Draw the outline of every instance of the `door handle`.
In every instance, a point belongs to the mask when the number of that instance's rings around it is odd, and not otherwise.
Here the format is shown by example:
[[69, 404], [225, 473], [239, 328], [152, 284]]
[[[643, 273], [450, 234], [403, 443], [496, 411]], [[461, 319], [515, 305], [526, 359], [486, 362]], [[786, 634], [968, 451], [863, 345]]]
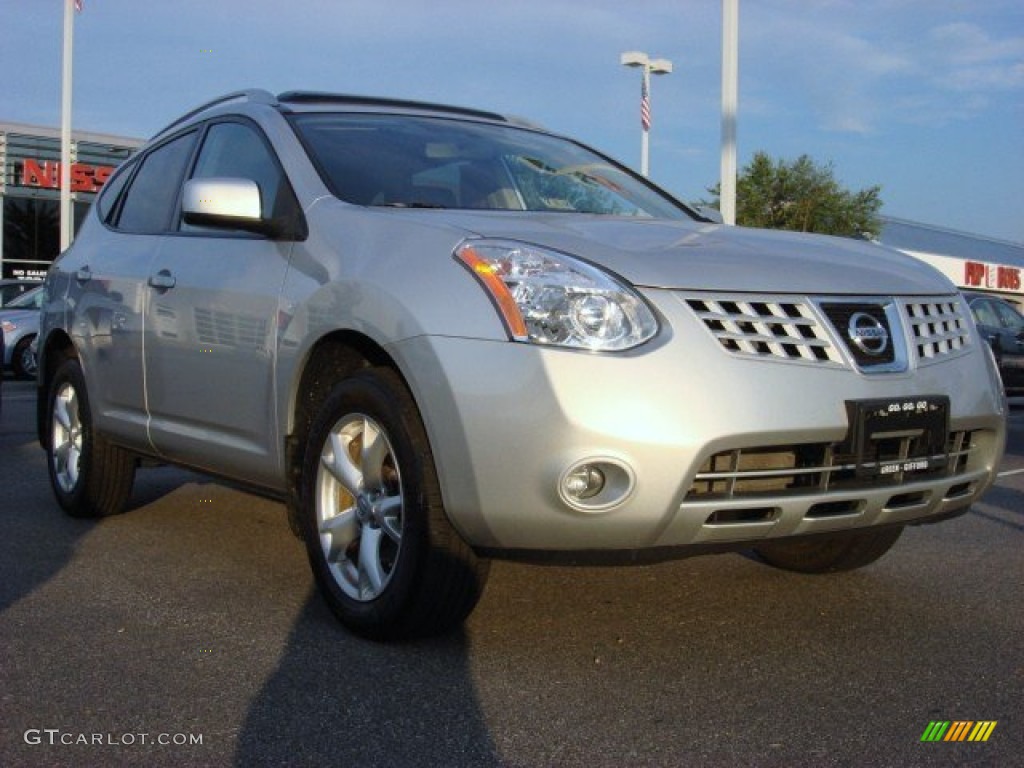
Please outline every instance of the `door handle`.
[[87, 264], [76, 271], [75, 276], [76, 281], [81, 285], [83, 285], [92, 279], [92, 272]]
[[169, 270], [163, 269], [149, 277], [148, 284], [155, 289], [162, 292], [169, 290], [176, 285], [176, 279]]

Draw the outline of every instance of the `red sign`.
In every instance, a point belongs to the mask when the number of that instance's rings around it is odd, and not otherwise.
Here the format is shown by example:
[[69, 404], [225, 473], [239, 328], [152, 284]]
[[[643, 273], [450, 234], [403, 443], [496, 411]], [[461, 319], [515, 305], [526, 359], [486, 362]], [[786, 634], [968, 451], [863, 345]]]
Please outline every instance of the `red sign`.
[[1014, 267], [991, 265], [978, 262], [966, 261], [964, 271], [964, 283], [966, 287], [981, 287], [999, 290], [1009, 290], [1016, 291], [1021, 289], [1021, 269]]
[[[54, 189], [60, 189], [61, 164], [57, 161], [41, 161], [26, 158], [22, 163], [20, 183], [24, 186]], [[95, 193], [100, 189], [114, 171], [115, 166], [100, 166], [74, 162], [71, 167], [71, 191]]]

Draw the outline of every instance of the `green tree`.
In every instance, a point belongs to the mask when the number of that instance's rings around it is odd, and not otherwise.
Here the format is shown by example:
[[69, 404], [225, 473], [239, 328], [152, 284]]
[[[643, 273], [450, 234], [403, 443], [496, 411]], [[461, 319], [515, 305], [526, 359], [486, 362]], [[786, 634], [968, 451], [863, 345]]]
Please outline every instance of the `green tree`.
[[[882, 226], [877, 213], [882, 205], [879, 185], [855, 192], [843, 188], [835, 178], [832, 164], [818, 165], [806, 154], [794, 161], [774, 160], [766, 153], [759, 150], [737, 179], [737, 224], [752, 227], [778, 229], [855, 237], [877, 237]], [[719, 208], [720, 190], [718, 186], [708, 190], [715, 198], [706, 204]]]

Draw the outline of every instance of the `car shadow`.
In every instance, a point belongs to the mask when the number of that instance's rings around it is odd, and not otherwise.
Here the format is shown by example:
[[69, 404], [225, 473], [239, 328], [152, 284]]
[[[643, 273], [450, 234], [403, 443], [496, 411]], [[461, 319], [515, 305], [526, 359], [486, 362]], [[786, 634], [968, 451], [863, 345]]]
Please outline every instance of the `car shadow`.
[[968, 514], [981, 518], [1005, 528], [1019, 532], [1024, 532], [1024, 493], [1014, 488], [1001, 485], [997, 483], [990, 488], [979, 501], [972, 505]]
[[317, 593], [312, 591], [294, 626], [275, 672], [268, 678], [250, 709], [238, 738], [234, 765], [320, 765], [409, 767], [447, 765], [502, 766], [479, 707], [469, 667], [469, 643], [464, 631], [434, 639], [400, 644], [379, 644], [357, 638], [339, 626]]
[[[172, 466], [140, 469], [126, 515], [99, 521], [69, 518], [60, 511], [46, 484], [46, 456], [36, 441], [32, 390], [4, 384], [4, 411], [0, 419], [0, 484], [4, 498], [0, 524], [0, 614], [25, 600], [41, 601], [31, 612], [64, 610], [43, 595], [81, 595], [81, 604], [62, 613], [92, 640], [70, 652], [74, 659], [102, 652], [103, 661], [94, 660], [90, 679], [125, 698], [124, 704], [69, 721], [77, 728], [107, 729], [138, 716], [150, 726], [187, 730], [191, 721], [170, 711], [184, 703], [187, 690], [204, 690], [200, 730], [205, 730], [218, 760], [234, 760], [235, 764], [402, 766], [468, 765], [501, 766], [477, 701], [469, 665], [468, 638], [461, 631], [446, 637], [404, 644], [377, 644], [355, 637], [339, 625], [312, 586], [312, 579], [285, 525], [282, 507]], [[196, 682], [195, 676], [161, 683], [171, 700], [138, 713], [137, 690], [130, 681], [148, 675], [149, 666], [181, 662], [180, 655], [207, 670], [210, 680]], [[31, 686], [49, 684], [47, 675], [20, 661], [4, 695], [26, 728], [34, 708], [24, 697]], [[70, 683], [61, 694], [62, 706], [97, 708], [94, 684]], [[274, 617], [254, 618], [267, 607], [269, 583], [300, 593], [270, 606]], [[220, 714], [208, 699], [216, 689], [242, 709]], [[234, 601], [218, 620], [215, 596]], [[219, 626], [229, 616], [243, 625], [236, 633]], [[25, 632], [46, 632], [43, 621]], [[218, 736], [237, 729], [236, 736], [226, 741]], [[171, 562], [179, 569], [171, 576], [165, 570]], [[122, 678], [124, 665], [135, 671]], [[274, 654], [277, 636], [283, 649]], [[81, 567], [68, 569], [81, 556]], [[244, 585], [259, 584], [252, 594]]]
[[[16, 389], [6, 382], [3, 394], [6, 399], [0, 421], [0, 484], [5, 512], [0, 517], [0, 613], [60, 572], [70, 560], [81, 541], [102, 521], [98, 519], [84, 519], [67, 516], [61, 511], [48, 487], [46, 455], [38, 443], [34, 418], [34, 400], [27, 404], [25, 394], [28, 390]], [[146, 469], [143, 482], [136, 482], [125, 512], [137, 510], [162, 498], [196, 475], [176, 468]]]
[[18, 387], [9, 379], [3, 383], [3, 410], [0, 419], [0, 480], [4, 511], [0, 519], [0, 612], [4, 611], [60, 571], [72, 556], [77, 544], [93, 527], [94, 521], [67, 519], [66, 524], [54, 527], [53, 519], [38, 513], [45, 508], [57, 516], [61, 514], [52, 496], [40, 497], [38, 479], [46, 476], [46, 458], [37, 441], [34, 418], [34, 390], [27, 386]]

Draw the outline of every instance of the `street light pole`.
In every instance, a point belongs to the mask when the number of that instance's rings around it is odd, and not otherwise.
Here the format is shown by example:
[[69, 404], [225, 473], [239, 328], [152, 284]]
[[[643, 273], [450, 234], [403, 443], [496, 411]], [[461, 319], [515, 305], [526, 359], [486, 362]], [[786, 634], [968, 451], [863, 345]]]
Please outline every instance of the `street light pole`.
[[621, 54], [620, 63], [625, 66], [642, 68], [641, 119], [642, 134], [641, 139], [641, 172], [644, 177], [648, 176], [649, 166], [649, 134], [651, 123], [650, 90], [650, 74], [668, 74], [672, 72], [673, 66], [672, 62], [666, 59], [652, 59], [644, 52], [633, 51]]

